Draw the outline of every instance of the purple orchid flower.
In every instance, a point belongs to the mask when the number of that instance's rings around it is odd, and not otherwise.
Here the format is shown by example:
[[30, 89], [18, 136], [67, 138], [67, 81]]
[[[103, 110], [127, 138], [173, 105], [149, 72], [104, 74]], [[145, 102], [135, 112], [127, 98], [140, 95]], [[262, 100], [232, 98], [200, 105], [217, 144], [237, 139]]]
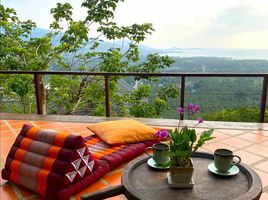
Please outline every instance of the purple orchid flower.
[[202, 123], [203, 121], [204, 120], [200, 117], [197, 119], [198, 123]]
[[178, 108], [178, 112], [181, 114], [184, 114], [184, 108], [180, 108], [182, 107]]
[[189, 103], [187, 106], [187, 111], [190, 111], [194, 109], [194, 104], [193, 103]]
[[168, 130], [160, 130], [156, 132], [154, 136], [160, 140], [165, 140], [168, 136], [169, 135], [167, 131]]
[[195, 105], [193, 103], [189, 103], [187, 106], [187, 111], [191, 114], [193, 115], [195, 112]]
[[195, 105], [195, 112], [199, 112], [200, 110], [200, 106], [199, 105]]
[[159, 131], [158, 131], [153, 135], [157, 138], [159, 138], [161, 134], [161, 133], [160, 129]]
[[161, 133], [161, 137], [162, 139], [166, 139], [168, 136], [168, 132], [166, 130], [162, 130]]

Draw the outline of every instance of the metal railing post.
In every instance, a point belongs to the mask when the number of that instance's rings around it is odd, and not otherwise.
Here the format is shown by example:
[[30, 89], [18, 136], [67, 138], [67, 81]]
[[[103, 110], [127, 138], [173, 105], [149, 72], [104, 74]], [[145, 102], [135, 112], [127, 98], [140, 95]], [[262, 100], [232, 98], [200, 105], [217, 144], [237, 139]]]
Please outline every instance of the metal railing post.
[[34, 78], [35, 90], [36, 100], [37, 110], [37, 114], [44, 114], [43, 111], [43, 97], [42, 93], [43, 94], [41, 90], [43, 90], [42, 79], [42, 75], [40, 74], [34, 74]]
[[[185, 94], [185, 76], [181, 76], [181, 86], [180, 90], [181, 94], [180, 95], [180, 107], [183, 108], [184, 108], [184, 104]], [[183, 120], [184, 119], [183, 114], [180, 114], [180, 120]]]
[[266, 76], [263, 77], [262, 92], [261, 100], [260, 111], [260, 116], [259, 121], [260, 123], [264, 123], [265, 117], [266, 104], [267, 96], [267, 91], [268, 81], [268, 77]]
[[105, 97], [106, 113], [106, 117], [110, 117], [110, 102], [109, 87], [109, 76], [107, 75], [103, 77], [105, 77]]

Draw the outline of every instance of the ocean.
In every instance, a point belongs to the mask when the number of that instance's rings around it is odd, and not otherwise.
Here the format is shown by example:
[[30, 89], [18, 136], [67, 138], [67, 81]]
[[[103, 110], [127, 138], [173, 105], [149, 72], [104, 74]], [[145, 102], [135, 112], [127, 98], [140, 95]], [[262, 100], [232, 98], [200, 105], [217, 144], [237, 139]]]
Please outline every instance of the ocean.
[[261, 59], [268, 60], [268, 49], [228, 49], [208, 48], [188, 48], [190, 49], [184, 48], [178, 48], [174, 49], [168, 49], [161, 52], [161, 55], [166, 55], [174, 57], [220, 57], [236, 59]]

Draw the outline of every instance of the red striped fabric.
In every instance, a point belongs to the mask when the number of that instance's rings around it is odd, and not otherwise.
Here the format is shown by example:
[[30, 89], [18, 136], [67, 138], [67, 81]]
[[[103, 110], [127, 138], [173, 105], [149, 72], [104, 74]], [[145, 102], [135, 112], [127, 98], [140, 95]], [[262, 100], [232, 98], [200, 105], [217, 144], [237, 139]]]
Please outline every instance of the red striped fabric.
[[73, 184], [90, 175], [98, 166], [98, 161], [95, 161], [85, 144], [83, 137], [63, 132], [58, 133], [54, 131], [42, 129], [29, 125], [24, 125], [16, 139], [14, 144], [10, 150], [6, 160], [5, 167], [2, 171], [2, 175], [3, 179], [7, 179], [24, 186], [46, 197], [49, 196], [53, 196], [57, 197], [59, 191]]
[[111, 169], [112, 169], [124, 162], [133, 158], [144, 152], [148, 145], [152, 145], [154, 141], [150, 142], [125, 145], [110, 146], [103, 142], [96, 136], [83, 137], [65, 133], [58, 133], [54, 131], [41, 129], [28, 125], [24, 125], [16, 139], [14, 144], [10, 150], [2, 173], [2, 178], [24, 186], [40, 194], [48, 199], [66, 199], [96, 181]]

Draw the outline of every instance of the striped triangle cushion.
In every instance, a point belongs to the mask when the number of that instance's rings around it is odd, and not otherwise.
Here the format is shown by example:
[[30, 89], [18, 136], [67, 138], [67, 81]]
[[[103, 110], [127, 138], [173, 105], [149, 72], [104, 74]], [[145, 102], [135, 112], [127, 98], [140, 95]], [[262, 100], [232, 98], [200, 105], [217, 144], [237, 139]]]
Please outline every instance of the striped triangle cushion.
[[94, 170], [98, 168], [99, 163], [92, 156], [84, 142], [83, 137], [74, 135], [67, 133], [58, 133], [53, 131], [42, 129], [26, 124], [21, 130], [8, 154], [4, 168], [2, 171], [2, 175], [3, 179], [7, 179], [24, 186], [44, 196], [52, 196], [57, 197], [59, 191], [79, 181], [85, 177], [90, 176]]

